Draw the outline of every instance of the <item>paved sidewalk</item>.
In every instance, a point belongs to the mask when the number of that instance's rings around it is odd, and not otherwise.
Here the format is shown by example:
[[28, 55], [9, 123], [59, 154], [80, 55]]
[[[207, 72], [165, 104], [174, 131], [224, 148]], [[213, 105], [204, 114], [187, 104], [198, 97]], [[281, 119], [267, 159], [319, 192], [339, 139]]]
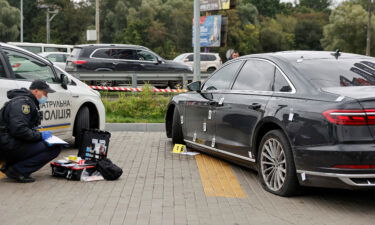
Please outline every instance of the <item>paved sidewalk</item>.
[[[86, 224], [152, 224], [213, 224], [217, 225], [260, 224], [375, 224], [375, 191], [347, 191], [320, 189], [314, 189], [309, 191], [303, 196], [291, 198], [281, 198], [263, 191], [257, 180], [257, 174], [244, 168], [219, 162], [222, 167], [233, 171], [231, 178], [237, 180], [245, 194], [234, 197], [225, 197], [207, 196], [203, 186], [206, 181], [204, 176], [214, 176], [214, 173], [202, 175], [200, 162], [193, 156], [172, 154], [172, 145], [162, 132], [113, 132], [108, 156], [125, 171], [123, 175], [118, 181], [82, 182], [53, 178], [48, 165], [33, 175], [38, 181], [30, 184], [20, 184], [11, 182], [7, 179], [0, 179], [0, 223], [5, 225], [12, 224], [75, 224], [79, 225]], [[71, 149], [63, 151], [61, 156], [76, 154], [76, 150]], [[209, 160], [204, 156], [203, 161], [215, 162]]]

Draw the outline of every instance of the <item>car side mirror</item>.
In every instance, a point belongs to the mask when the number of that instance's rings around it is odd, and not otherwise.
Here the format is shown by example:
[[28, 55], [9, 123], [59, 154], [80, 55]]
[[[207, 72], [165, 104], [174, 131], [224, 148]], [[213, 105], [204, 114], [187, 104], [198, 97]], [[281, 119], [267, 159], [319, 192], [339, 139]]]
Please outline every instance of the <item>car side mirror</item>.
[[201, 88], [201, 81], [196, 81], [194, 82], [193, 82], [187, 85], [188, 90], [191, 91], [195, 91], [200, 92]]
[[60, 77], [61, 82], [61, 86], [65, 89], [67, 89], [68, 83], [69, 85], [69, 79], [65, 74], [61, 74]]
[[157, 64], [162, 64], [163, 62], [163, 60], [159, 58], [157, 60]]

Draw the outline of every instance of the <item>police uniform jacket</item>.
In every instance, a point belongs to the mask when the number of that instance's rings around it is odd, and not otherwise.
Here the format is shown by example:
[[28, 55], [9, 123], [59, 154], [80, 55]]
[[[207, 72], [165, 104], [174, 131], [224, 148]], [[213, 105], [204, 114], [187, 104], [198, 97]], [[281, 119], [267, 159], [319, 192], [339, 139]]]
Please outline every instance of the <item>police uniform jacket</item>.
[[3, 153], [7, 151], [19, 148], [24, 144], [28, 143], [41, 141], [42, 137], [40, 132], [36, 130], [36, 127], [40, 125], [39, 104], [38, 100], [35, 97], [28, 89], [23, 88], [21, 89], [17, 89], [11, 90], [7, 92], [7, 97], [11, 100], [5, 104], [3, 108], [0, 112], [0, 127], [5, 127], [4, 131], [0, 131], [0, 149]]

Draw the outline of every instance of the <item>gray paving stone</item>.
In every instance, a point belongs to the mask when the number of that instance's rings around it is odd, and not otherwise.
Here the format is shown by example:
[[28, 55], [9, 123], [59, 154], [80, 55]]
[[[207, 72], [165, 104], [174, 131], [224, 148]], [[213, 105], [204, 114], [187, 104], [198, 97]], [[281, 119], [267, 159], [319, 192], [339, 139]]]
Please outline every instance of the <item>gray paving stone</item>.
[[[319, 189], [310, 190], [305, 195], [292, 198], [282, 198], [264, 191], [258, 182], [256, 172], [232, 164], [232, 168], [248, 197], [244, 198], [207, 197], [204, 192], [197, 165], [194, 157], [172, 154], [172, 145], [162, 132], [133, 132], [121, 131], [112, 133], [109, 156], [116, 164], [123, 168], [124, 173], [118, 181], [77, 182], [54, 178], [50, 176], [50, 167], [46, 166], [33, 175], [38, 181], [31, 184], [18, 184], [5, 179], [0, 180], [0, 224], [62, 224], [66, 225], [71, 224], [122, 224], [147, 224], [151, 225], [178, 224], [200, 225], [207, 224], [226, 224], [230, 225], [239, 224], [299, 224], [373, 224], [375, 220], [375, 202], [374, 191], [350, 191]], [[75, 148], [62, 151], [61, 156], [65, 156], [76, 153]], [[146, 129], [155, 129], [150, 127]]]

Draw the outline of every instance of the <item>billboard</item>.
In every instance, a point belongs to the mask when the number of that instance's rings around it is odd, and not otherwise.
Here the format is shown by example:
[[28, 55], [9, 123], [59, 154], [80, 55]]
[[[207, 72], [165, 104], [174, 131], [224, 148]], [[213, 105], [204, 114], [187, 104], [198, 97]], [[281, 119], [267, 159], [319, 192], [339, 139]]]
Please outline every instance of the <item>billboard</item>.
[[[221, 39], [221, 25], [222, 19], [221, 15], [217, 15], [213, 16], [202, 16], [200, 19], [200, 43], [201, 47], [220, 47]], [[193, 28], [193, 38], [194, 36], [194, 26]], [[194, 45], [194, 40], [193, 42], [193, 47]]]
[[200, 11], [206, 11], [221, 10], [225, 10], [230, 8], [230, 0], [200, 0]]

